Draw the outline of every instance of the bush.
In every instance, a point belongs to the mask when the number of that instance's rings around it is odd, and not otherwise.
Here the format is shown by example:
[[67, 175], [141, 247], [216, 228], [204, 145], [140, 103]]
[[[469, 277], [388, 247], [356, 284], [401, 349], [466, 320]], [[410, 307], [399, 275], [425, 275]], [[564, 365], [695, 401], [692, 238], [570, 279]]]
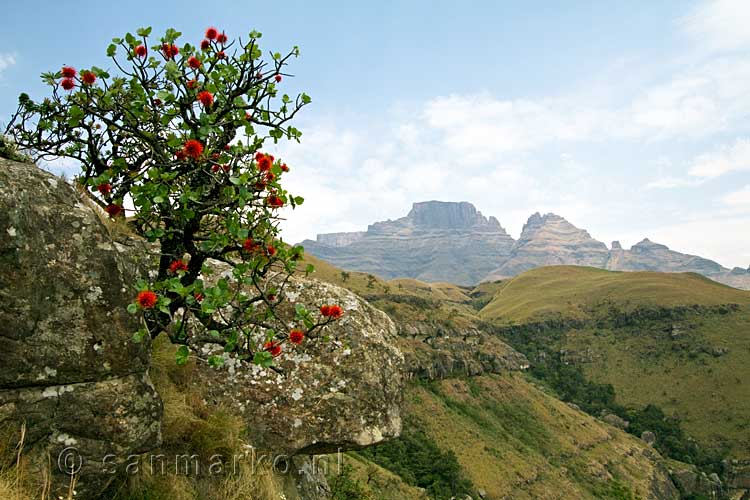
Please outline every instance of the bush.
[[[304, 200], [285, 191], [279, 182], [290, 167], [261, 150], [266, 140], [299, 140], [302, 133], [289, 123], [311, 99], [303, 93], [293, 98], [280, 92], [288, 61], [300, 53], [296, 46], [285, 55], [273, 53], [264, 61], [256, 30], [245, 39], [230, 41], [224, 33], [210, 27], [198, 46], [177, 43], [182, 34], [170, 28], [157, 40], [151, 39], [151, 27], [113, 39], [106, 52], [118, 70], [116, 76], [96, 66], [79, 71], [69, 66], [42, 75], [52, 94], [38, 103], [24, 93], [5, 133], [34, 158], [65, 157], [79, 162], [82, 170], [76, 180], [111, 218], [130, 216], [128, 222], [137, 233], [158, 246], [155, 278], [138, 282], [136, 297], [127, 309], [140, 317], [142, 326], [134, 336], [135, 341], [164, 332], [178, 345], [177, 362], [182, 363], [207, 340], [262, 366], [270, 366], [293, 330], [304, 328], [307, 338], [340, 315], [340, 308], [326, 308], [322, 316], [298, 306], [293, 317], [278, 318], [278, 310], [285, 297], [283, 290], [302, 257], [303, 248], [284, 245], [279, 236], [279, 208], [300, 205]], [[202, 278], [211, 274], [210, 260], [224, 262], [232, 271], [210, 282]], [[207, 360], [213, 365], [222, 364], [223, 356], [213, 355]], [[194, 324], [207, 334], [194, 336]]]

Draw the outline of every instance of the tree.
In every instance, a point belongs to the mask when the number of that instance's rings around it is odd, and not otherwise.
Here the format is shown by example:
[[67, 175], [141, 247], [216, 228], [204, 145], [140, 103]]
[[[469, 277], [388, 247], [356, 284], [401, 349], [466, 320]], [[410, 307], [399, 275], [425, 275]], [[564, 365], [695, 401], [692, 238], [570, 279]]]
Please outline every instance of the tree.
[[[266, 140], [299, 140], [302, 133], [289, 123], [311, 99], [303, 93], [293, 98], [280, 92], [288, 61], [300, 53], [296, 46], [285, 55], [273, 53], [264, 61], [258, 42], [262, 34], [253, 30], [246, 40], [229, 41], [226, 34], [210, 27], [198, 46], [176, 43], [182, 34], [170, 28], [157, 43], [150, 42], [151, 28], [143, 28], [113, 40], [106, 51], [117, 70], [117, 76], [97, 67], [79, 71], [69, 66], [41, 76], [51, 88], [51, 95], [37, 103], [24, 93], [5, 133], [34, 158], [65, 157], [79, 161], [82, 170], [76, 181], [85, 188], [93, 200], [112, 218], [126, 217], [136, 232], [159, 247], [156, 278], [138, 283], [138, 294], [127, 310], [141, 317], [142, 327], [133, 337], [137, 341], [166, 331], [178, 348], [178, 362], [183, 364], [198, 341], [191, 330], [196, 323], [214, 342], [244, 358], [269, 367], [285, 342], [299, 343], [344, 314], [339, 306], [322, 304], [318, 314], [298, 305], [291, 318], [280, 318], [277, 312], [285, 296], [283, 292], [303, 255], [302, 247], [284, 245], [279, 236], [279, 208], [299, 205], [304, 201], [283, 189], [279, 180], [289, 169], [286, 164], [261, 150]], [[223, 262], [232, 271], [214, 279], [203, 279], [212, 273], [211, 261]], [[221, 364], [221, 356], [211, 356], [210, 364]]]

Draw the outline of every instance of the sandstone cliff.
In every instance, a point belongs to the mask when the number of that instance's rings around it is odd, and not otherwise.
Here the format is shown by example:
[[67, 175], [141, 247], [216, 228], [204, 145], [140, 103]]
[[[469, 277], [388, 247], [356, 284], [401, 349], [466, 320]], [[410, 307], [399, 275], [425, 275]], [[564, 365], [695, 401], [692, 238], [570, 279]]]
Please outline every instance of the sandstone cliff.
[[346, 269], [374, 274], [387, 279], [405, 277], [430, 282], [444, 281], [464, 285], [513, 277], [526, 270], [549, 265], [578, 265], [625, 271], [696, 272], [722, 283], [739, 288], [750, 289], [750, 269], [737, 268], [730, 270], [711, 260], [674, 251], [665, 246], [646, 239], [625, 251], [618, 242], [613, 242], [611, 250], [588, 233], [555, 214], [533, 214], [524, 226], [520, 237], [516, 242], [494, 217], [486, 218], [470, 204], [432, 201], [414, 204], [408, 215], [395, 221], [375, 222], [364, 232], [320, 234], [315, 241], [307, 240], [303, 242], [307, 252]]
[[431, 202], [415, 203], [407, 216], [394, 221], [376, 222], [363, 233], [338, 233], [331, 235], [319, 235], [316, 241], [306, 240], [303, 244], [308, 252], [344, 268], [375, 274], [386, 278], [411, 277], [426, 281], [447, 281], [460, 284], [476, 283], [495, 267], [495, 263], [507, 256], [514, 242], [494, 217], [486, 218], [469, 203]]

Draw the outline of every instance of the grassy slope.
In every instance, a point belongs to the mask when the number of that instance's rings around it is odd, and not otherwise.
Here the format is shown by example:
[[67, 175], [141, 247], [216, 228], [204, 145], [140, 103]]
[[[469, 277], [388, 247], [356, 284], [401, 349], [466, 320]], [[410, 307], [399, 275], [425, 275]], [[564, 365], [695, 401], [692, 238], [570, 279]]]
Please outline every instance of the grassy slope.
[[[730, 288], [694, 274], [621, 273], [581, 267], [555, 266], [529, 271], [497, 288], [493, 300], [479, 313], [482, 318], [502, 324], [513, 322], [517, 324], [552, 317], [585, 319], [593, 317], [603, 318], [613, 306], [620, 311], [631, 311], [641, 306], [659, 306], [740, 304], [739, 310], [728, 314], [708, 313], [689, 313], [678, 319], [665, 319], [616, 328], [590, 326], [568, 331], [559, 347], [578, 354], [585, 372], [595, 381], [614, 385], [619, 403], [632, 406], [655, 403], [667, 412], [680, 418], [686, 431], [704, 446], [713, 447], [726, 440], [732, 456], [750, 458], [750, 402], [747, 385], [750, 372], [750, 292]], [[713, 356], [715, 349], [728, 349], [725, 354]]]
[[484, 489], [490, 498], [628, 498], [627, 491], [641, 498], [651, 498], [652, 476], [662, 474], [654, 462], [644, 456], [651, 453], [643, 442], [572, 408], [532, 385], [520, 374], [499, 376], [491, 375], [465, 379], [451, 379], [426, 386], [413, 386], [407, 393], [407, 411], [418, 420], [432, 438], [443, 448], [454, 452], [467, 475], [477, 488]]
[[591, 310], [609, 301], [616, 302], [620, 309], [626, 311], [642, 306], [713, 305], [732, 303], [750, 304], [750, 292], [739, 290], [717, 283], [699, 275], [690, 273], [616, 272], [587, 267], [565, 266], [548, 266], [526, 272], [497, 286], [494, 297], [479, 313], [481, 318], [502, 323], [520, 323], [552, 317], [583, 319], [591, 317]]

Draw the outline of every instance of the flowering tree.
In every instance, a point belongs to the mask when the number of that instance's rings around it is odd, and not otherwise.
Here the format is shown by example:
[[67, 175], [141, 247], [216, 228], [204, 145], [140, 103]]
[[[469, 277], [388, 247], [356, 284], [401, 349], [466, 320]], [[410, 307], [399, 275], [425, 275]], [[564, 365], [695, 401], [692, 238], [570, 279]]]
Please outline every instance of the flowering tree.
[[[312, 312], [297, 304], [293, 318], [278, 317], [284, 291], [302, 256], [303, 248], [284, 245], [279, 239], [279, 208], [300, 205], [304, 199], [290, 195], [279, 183], [288, 165], [261, 150], [265, 140], [300, 139], [301, 133], [289, 122], [311, 99], [304, 93], [292, 98], [279, 92], [287, 62], [300, 53], [296, 46], [287, 54], [274, 53], [265, 61], [257, 41], [262, 35], [254, 30], [246, 40], [229, 41], [227, 36], [212, 26], [198, 46], [176, 43], [182, 34], [170, 28], [157, 44], [149, 43], [151, 28], [138, 29], [137, 34], [114, 39], [107, 52], [117, 70], [116, 77], [97, 67], [79, 71], [69, 66], [41, 76], [51, 88], [51, 96], [37, 103], [24, 93], [5, 133], [36, 158], [65, 157], [80, 161], [82, 171], [77, 180], [111, 218], [126, 218], [136, 232], [159, 246], [158, 271], [149, 281], [139, 281], [137, 297], [127, 310], [142, 317], [142, 327], [133, 337], [137, 341], [166, 332], [173, 343], [178, 344], [177, 362], [184, 363], [201, 338], [223, 345], [226, 351], [268, 367], [287, 343], [298, 345], [344, 313], [338, 305], [324, 305]], [[216, 279], [202, 279], [213, 272], [209, 260], [224, 262], [232, 270]], [[222, 363], [221, 355], [207, 359], [213, 366]], [[196, 326], [209, 335], [193, 335]]]

